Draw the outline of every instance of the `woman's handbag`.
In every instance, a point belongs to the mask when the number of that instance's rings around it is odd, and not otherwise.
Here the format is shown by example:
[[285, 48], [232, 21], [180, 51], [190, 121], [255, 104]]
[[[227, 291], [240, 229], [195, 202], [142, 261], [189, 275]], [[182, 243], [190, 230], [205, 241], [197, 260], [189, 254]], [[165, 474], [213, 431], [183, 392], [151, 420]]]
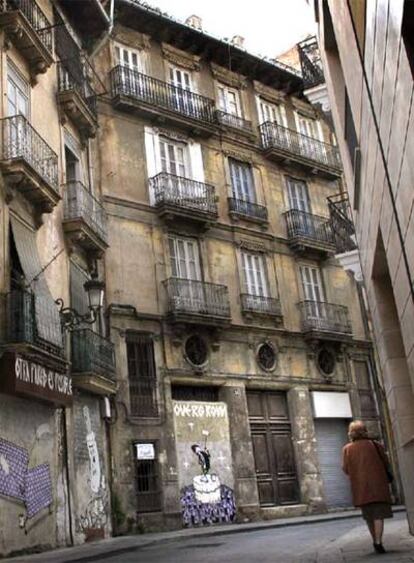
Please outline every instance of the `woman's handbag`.
[[383, 463], [386, 473], [388, 482], [391, 484], [394, 480], [394, 477], [388, 462], [384, 458], [382, 454], [379, 449], [378, 444], [374, 441], [372, 440], [373, 445], [374, 445], [379, 457], [380, 457], [382, 463]]

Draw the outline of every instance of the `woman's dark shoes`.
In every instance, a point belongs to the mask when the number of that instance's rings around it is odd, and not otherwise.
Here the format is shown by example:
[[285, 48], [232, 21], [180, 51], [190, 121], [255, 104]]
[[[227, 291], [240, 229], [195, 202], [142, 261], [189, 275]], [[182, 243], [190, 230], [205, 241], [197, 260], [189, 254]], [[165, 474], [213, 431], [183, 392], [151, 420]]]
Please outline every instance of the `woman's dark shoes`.
[[383, 543], [376, 544], [378, 543], [373, 543], [374, 548], [376, 553], [381, 554], [387, 553], [386, 552], [386, 551], [382, 544]]

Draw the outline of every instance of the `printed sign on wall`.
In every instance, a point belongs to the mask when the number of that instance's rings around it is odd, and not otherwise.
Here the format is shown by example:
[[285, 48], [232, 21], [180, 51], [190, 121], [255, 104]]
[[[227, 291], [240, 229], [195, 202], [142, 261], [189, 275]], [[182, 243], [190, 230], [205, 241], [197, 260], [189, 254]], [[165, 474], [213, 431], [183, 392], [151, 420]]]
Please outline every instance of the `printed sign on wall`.
[[236, 510], [233, 491], [234, 481], [233, 475], [227, 405], [221, 402], [173, 401], [175, 431], [179, 482], [181, 497], [181, 503], [184, 526], [190, 526], [233, 521]]

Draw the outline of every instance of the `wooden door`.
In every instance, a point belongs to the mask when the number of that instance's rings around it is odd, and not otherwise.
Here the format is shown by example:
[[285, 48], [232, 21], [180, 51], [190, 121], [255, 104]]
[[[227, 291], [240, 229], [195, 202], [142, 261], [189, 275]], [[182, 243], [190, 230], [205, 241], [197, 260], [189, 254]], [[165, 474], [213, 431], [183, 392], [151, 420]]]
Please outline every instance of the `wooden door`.
[[296, 470], [286, 394], [282, 392], [249, 391], [247, 397], [252, 439], [260, 506], [272, 506], [297, 503], [299, 499]]

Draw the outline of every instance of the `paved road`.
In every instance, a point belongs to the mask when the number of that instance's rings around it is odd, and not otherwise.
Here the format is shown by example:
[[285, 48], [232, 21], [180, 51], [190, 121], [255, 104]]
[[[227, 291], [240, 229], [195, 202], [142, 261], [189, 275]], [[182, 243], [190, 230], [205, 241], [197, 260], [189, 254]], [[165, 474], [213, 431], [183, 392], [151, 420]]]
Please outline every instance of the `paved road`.
[[[335, 521], [251, 532], [201, 538], [183, 538], [178, 541], [144, 546], [132, 552], [123, 552], [118, 555], [99, 559], [107, 563], [234, 563], [351, 563], [375, 561], [379, 557], [372, 552], [372, 545], [363, 523], [358, 519]], [[389, 554], [381, 557], [381, 562], [386, 563], [414, 562], [414, 540], [408, 535], [404, 514], [397, 514], [393, 520], [387, 522], [384, 544], [390, 549]]]

